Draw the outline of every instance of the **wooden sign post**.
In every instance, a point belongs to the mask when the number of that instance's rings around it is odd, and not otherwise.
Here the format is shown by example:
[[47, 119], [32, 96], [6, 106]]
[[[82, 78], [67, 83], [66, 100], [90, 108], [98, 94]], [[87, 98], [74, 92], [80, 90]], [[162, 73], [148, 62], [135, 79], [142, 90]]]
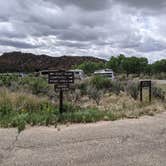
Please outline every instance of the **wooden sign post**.
[[57, 92], [59, 92], [59, 110], [61, 114], [64, 112], [63, 107], [63, 93], [64, 91], [68, 91], [70, 86], [70, 84], [74, 83], [74, 73], [69, 71], [60, 70], [56, 70], [54, 71], [48, 71], [48, 83], [50, 84], [54, 84], [54, 90]]
[[142, 103], [143, 99], [143, 94], [142, 91], [143, 93], [143, 88], [149, 88], [149, 102], [151, 102], [152, 92], [152, 81], [151, 80], [149, 81], [145, 80], [147, 81], [140, 81], [140, 100]]

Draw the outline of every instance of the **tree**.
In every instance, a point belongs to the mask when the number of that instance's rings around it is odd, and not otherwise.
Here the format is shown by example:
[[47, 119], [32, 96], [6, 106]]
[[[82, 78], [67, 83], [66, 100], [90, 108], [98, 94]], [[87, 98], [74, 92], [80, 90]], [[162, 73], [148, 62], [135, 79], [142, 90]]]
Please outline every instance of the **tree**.
[[93, 74], [95, 70], [97, 70], [105, 68], [105, 63], [99, 62], [101, 63], [93, 62], [85, 62], [81, 64], [75, 67], [75, 68], [83, 70], [85, 73], [85, 74], [90, 75], [92, 72]]
[[130, 74], [139, 74], [145, 72], [145, 70], [148, 64], [148, 62], [147, 58], [140, 58], [136, 57], [132, 56], [134, 57], [127, 57], [123, 60], [122, 65], [124, 67], [122, 67], [125, 72], [126, 72], [127, 76]]
[[144, 69], [144, 73], [149, 75], [149, 77], [152, 73], [152, 64], [148, 64]]
[[115, 72], [118, 72], [119, 61], [117, 57], [112, 56], [110, 60], [107, 62], [106, 67], [111, 69]]
[[153, 63], [152, 68], [153, 72], [156, 73], [166, 72], [166, 59], [162, 59], [164, 60], [156, 61], [157, 62]]
[[107, 62], [106, 66], [107, 68], [111, 68], [114, 72], [120, 73], [123, 72], [123, 68], [122, 64], [125, 58], [125, 56], [121, 54], [117, 57], [112, 56], [110, 60]]
[[[139, 58], [139, 75], [141, 73], [145, 73], [147, 68], [148, 68], [148, 59], [143, 57], [141, 58]], [[149, 69], [150, 71], [150, 68]]]

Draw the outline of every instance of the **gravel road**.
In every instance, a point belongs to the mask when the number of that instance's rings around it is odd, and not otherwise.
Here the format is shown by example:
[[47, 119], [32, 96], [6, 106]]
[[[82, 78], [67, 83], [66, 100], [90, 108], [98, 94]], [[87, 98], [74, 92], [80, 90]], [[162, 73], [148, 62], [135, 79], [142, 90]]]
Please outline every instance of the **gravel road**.
[[166, 113], [156, 115], [155, 117], [148, 117], [146, 116], [139, 119], [129, 119], [110, 122], [100, 122], [93, 124], [87, 124], [71, 125], [68, 127], [64, 126], [60, 126], [60, 131], [59, 131], [53, 127], [40, 127], [28, 128], [18, 135], [16, 129], [0, 129], [0, 165], [3, 166], [166, 166]]

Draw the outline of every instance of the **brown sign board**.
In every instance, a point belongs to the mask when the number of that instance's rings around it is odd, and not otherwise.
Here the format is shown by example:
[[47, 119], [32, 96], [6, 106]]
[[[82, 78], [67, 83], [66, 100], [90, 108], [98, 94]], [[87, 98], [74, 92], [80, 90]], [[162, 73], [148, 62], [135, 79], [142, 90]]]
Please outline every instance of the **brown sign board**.
[[68, 91], [69, 89], [69, 84], [60, 84], [62, 85], [58, 84], [60, 85], [54, 85], [54, 90], [57, 91], [62, 91], [60, 90], [64, 91]]
[[63, 113], [64, 109], [63, 111], [63, 91], [68, 91], [69, 89], [69, 85], [72, 83], [74, 83], [74, 73], [70, 71], [58, 70], [54, 70], [56, 71], [50, 71], [46, 72], [48, 73], [48, 83], [50, 84], [54, 84], [54, 90], [59, 92], [59, 107], [60, 113]]
[[141, 81], [140, 84], [141, 82], [141, 87], [150, 87], [151, 85], [151, 81], [149, 81], [145, 80], [147, 81]]
[[67, 84], [74, 83], [74, 73], [69, 71], [63, 71], [59, 70], [61, 71], [53, 71], [48, 73], [48, 80], [49, 84]]

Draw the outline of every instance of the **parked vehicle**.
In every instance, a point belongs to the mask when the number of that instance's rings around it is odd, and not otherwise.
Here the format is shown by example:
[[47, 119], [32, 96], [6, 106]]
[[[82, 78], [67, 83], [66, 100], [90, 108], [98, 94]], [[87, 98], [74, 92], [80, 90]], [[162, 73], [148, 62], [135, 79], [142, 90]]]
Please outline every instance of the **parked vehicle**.
[[112, 69], [101, 69], [103, 70], [98, 70], [94, 72], [94, 75], [98, 75], [107, 77], [113, 80], [114, 80], [115, 76], [114, 77], [114, 73]]
[[68, 70], [74, 73], [74, 78], [76, 79], [83, 80], [85, 77], [84, 71], [79, 69], [74, 69], [76, 70]]

